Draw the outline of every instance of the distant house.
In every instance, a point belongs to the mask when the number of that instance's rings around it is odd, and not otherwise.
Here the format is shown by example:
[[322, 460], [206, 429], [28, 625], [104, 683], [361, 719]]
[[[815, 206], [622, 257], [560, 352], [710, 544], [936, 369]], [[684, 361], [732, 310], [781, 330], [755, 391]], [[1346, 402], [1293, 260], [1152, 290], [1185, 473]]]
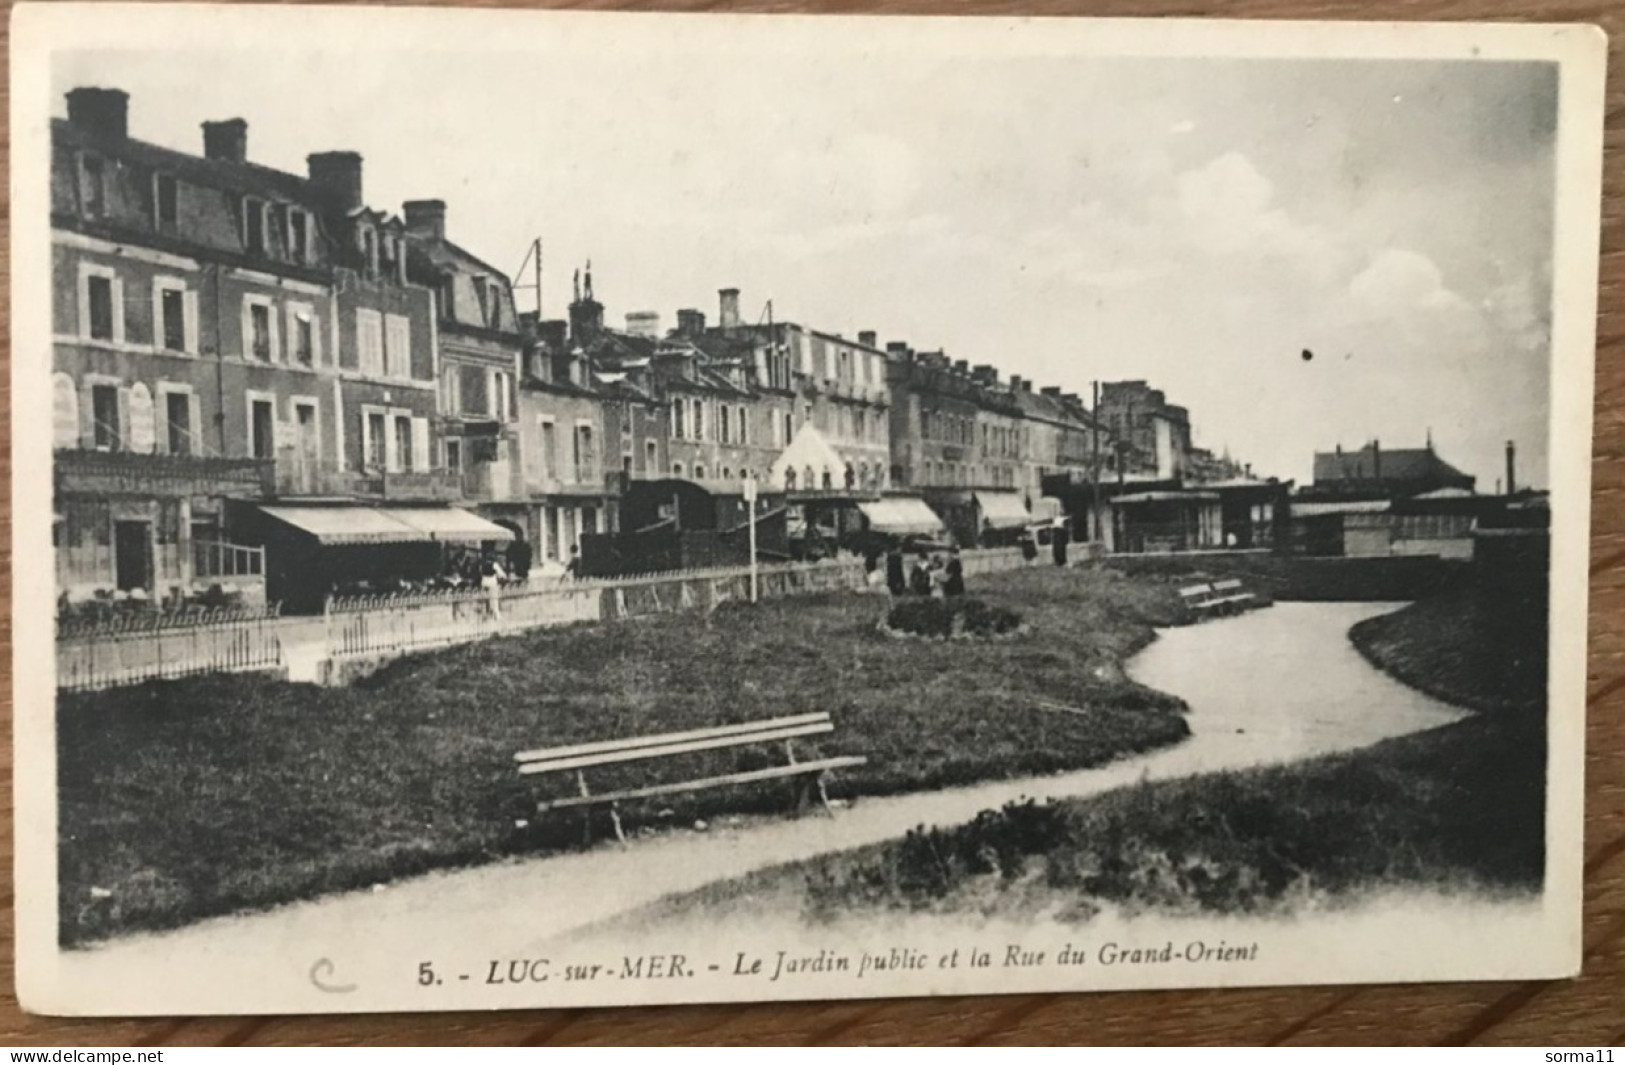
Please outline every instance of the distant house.
[[1313, 484], [1302, 489], [1305, 496], [1402, 499], [1446, 489], [1475, 490], [1475, 478], [1454, 467], [1435, 453], [1430, 439], [1424, 448], [1384, 450], [1376, 439], [1358, 450], [1346, 451], [1339, 446], [1332, 452], [1317, 452], [1315, 456]]

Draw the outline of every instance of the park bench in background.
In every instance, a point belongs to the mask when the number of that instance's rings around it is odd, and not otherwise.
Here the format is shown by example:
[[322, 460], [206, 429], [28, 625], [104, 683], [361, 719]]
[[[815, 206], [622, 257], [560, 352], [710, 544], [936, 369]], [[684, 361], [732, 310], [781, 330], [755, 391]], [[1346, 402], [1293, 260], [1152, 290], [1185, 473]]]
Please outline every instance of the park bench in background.
[[1185, 606], [1198, 621], [1214, 616], [1229, 615], [1269, 604], [1253, 593], [1246, 591], [1241, 580], [1233, 578], [1225, 580], [1182, 587], [1179, 592]]
[[[843, 756], [797, 761], [794, 740], [834, 732], [829, 713], [818, 712], [687, 731], [517, 752], [518, 773], [527, 776], [574, 772], [579, 795], [539, 801], [536, 813], [577, 807], [588, 811], [587, 836], [590, 841], [590, 807], [608, 805], [618, 839], [626, 842], [618, 807], [623, 802], [724, 786], [787, 778], [798, 780], [797, 809], [809, 804], [813, 788], [827, 812], [830, 808], [825, 784], [830, 771], [866, 764], [864, 756]], [[587, 786], [586, 771], [607, 765], [652, 760], [704, 751], [783, 742], [786, 764], [767, 768], [595, 793]]]

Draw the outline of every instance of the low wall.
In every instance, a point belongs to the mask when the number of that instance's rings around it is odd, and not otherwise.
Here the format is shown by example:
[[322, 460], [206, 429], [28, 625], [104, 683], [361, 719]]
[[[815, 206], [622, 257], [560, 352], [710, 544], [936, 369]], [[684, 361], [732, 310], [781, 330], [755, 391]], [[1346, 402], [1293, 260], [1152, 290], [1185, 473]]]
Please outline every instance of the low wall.
[[1209, 552], [1178, 555], [1112, 555], [1103, 564], [1130, 575], [1153, 575], [1204, 580], [1238, 577], [1278, 601], [1374, 601], [1389, 602], [1417, 600], [1445, 590], [1465, 579], [1470, 563], [1431, 556], [1392, 556], [1355, 558], [1283, 556], [1264, 552]]

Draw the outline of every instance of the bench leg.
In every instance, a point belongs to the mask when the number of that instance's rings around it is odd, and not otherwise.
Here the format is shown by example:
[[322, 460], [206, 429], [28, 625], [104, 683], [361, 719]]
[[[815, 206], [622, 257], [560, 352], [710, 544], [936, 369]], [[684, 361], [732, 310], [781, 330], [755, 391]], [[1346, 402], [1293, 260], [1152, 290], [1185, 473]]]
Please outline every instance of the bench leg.
[[613, 824], [618, 841], [624, 846], [627, 842], [618, 808], [618, 804], [610, 803], [609, 808]]
[[592, 820], [591, 806], [582, 806], [583, 824], [583, 847], [590, 847], [593, 841], [591, 820]]
[[826, 814], [833, 818], [834, 812], [829, 799], [826, 788], [827, 771], [819, 773], [816, 779], [816, 786], [820, 801]]

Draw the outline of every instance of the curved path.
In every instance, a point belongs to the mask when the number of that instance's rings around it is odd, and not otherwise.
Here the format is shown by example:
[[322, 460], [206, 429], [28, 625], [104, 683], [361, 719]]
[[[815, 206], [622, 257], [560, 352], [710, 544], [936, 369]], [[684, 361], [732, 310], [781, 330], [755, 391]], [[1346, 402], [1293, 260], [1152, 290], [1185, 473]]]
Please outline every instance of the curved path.
[[1167, 631], [1129, 664], [1134, 678], [1189, 701], [1192, 737], [1175, 747], [1088, 770], [904, 796], [859, 800], [833, 817], [755, 820], [643, 838], [625, 848], [605, 844], [590, 851], [433, 874], [388, 886], [292, 904], [271, 911], [209, 920], [170, 933], [135, 936], [63, 956], [63, 976], [78, 983], [89, 1002], [112, 996], [141, 1013], [147, 989], [174, 1007], [177, 984], [189, 985], [184, 1001], [249, 979], [265, 987], [269, 1003], [285, 991], [309, 1009], [309, 970], [318, 957], [331, 959], [340, 979], [410, 981], [417, 972], [403, 970], [396, 948], [412, 942], [422, 957], [524, 957], [572, 933], [674, 894], [792, 860], [900, 836], [921, 823], [959, 823], [1014, 799], [1087, 795], [1137, 781], [1287, 761], [1355, 747], [1456, 720], [1462, 713], [1402, 686], [1369, 666], [1346, 639], [1352, 623], [1394, 609], [1396, 604], [1284, 603], [1240, 617]]

